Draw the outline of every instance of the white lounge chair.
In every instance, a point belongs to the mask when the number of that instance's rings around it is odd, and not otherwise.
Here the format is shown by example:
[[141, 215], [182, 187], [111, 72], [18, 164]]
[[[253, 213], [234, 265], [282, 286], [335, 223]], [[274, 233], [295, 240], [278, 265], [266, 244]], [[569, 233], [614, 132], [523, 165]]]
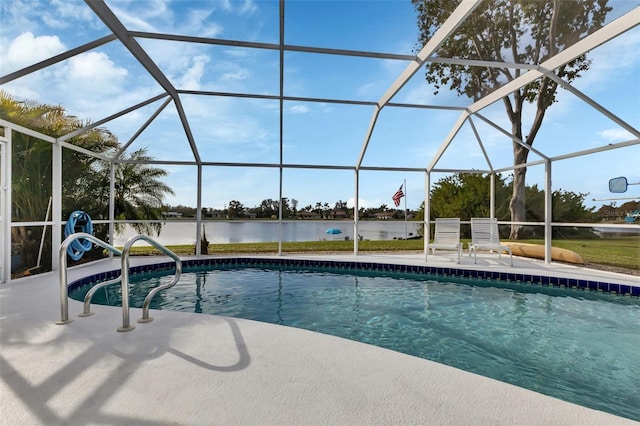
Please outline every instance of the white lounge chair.
[[428, 257], [428, 249], [432, 249], [432, 254], [435, 254], [436, 249], [443, 249], [456, 250], [458, 254], [457, 262], [459, 265], [462, 251], [462, 244], [460, 240], [460, 218], [435, 218], [435, 225], [434, 242], [428, 244], [428, 247], [426, 257]]
[[503, 251], [508, 252], [510, 256], [510, 265], [513, 266], [512, 257], [512, 252], [510, 247], [501, 244], [499, 239], [498, 224], [497, 219], [493, 218], [471, 218], [471, 232], [472, 240], [469, 244], [469, 257], [473, 252], [474, 256], [474, 265], [476, 262], [476, 258], [477, 250], [481, 249], [498, 251], [499, 258]]

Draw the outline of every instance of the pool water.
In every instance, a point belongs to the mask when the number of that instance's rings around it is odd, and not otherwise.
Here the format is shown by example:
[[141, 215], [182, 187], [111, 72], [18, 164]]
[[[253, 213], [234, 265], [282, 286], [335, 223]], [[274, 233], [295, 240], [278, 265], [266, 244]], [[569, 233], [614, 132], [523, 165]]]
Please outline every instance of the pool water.
[[[538, 286], [499, 287], [498, 283], [485, 281], [437, 282], [417, 275], [405, 276], [375, 273], [311, 271], [279, 269], [231, 268], [223, 270], [204, 270], [184, 273], [176, 286], [157, 295], [151, 303], [151, 308], [230, 316], [307, 329], [379, 346], [441, 363], [526, 388], [570, 402], [640, 421], [640, 299]], [[132, 277], [130, 306], [139, 307], [150, 289], [170, 281], [172, 276]], [[120, 285], [112, 285], [94, 295], [94, 303], [120, 305]], [[73, 290], [71, 297], [81, 301], [89, 286]]]

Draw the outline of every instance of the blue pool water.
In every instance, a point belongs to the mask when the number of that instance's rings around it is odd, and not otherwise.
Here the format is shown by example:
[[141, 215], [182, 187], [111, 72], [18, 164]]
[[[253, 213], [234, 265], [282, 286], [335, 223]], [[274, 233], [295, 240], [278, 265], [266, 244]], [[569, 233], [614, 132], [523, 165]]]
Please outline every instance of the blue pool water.
[[[503, 287], [485, 281], [439, 282], [416, 275], [406, 275], [352, 272], [245, 268], [244, 267], [186, 272], [176, 286], [157, 295], [152, 302], [151, 308], [232, 316], [307, 329], [371, 344], [442, 363], [589, 407], [640, 421], [640, 299], [556, 288], [523, 285]], [[150, 289], [170, 281], [172, 276], [149, 275], [133, 278], [130, 293], [132, 307], [140, 307]], [[113, 285], [95, 294], [94, 303], [120, 305], [120, 285]], [[81, 301], [89, 287], [81, 287], [72, 292], [71, 297]]]

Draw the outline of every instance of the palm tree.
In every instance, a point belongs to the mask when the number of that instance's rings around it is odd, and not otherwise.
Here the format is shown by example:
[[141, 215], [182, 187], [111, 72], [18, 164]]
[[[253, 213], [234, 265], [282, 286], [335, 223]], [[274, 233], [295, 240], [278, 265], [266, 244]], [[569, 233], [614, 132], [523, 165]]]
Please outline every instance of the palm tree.
[[[44, 220], [52, 190], [52, 144], [15, 131], [12, 137], [12, 221], [39, 221]], [[158, 179], [169, 174], [164, 170], [139, 163], [151, 160], [146, 154], [146, 149], [140, 149], [129, 156], [121, 155], [115, 163], [116, 180], [115, 217], [136, 220], [146, 219], [155, 220], [161, 219], [160, 207], [165, 194], [173, 194], [172, 189]], [[75, 210], [83, 210], [95, 218], [106, 218], [108, 213], [109, 163], [69, 149], [63, 149], [63, 185], [62, 216], [66, 217]], [[89, 125], [89, 123], [68, 115], [62, 107], [17, 100], [5, 91], [0, 90], [0, 118], [53, 137], [58, 137]], [[12, 227], [12, 242], [22, 256], [21, 270], [35, 265], [42, 229], [21, 227]], [[93, 128], [78, 136], [68, 139], [69, 143], [97, 153], [115, 152], [120, 146], [115, 135], [103, 128]], [[139, 232], [159, 233], [162, 225], [158, 224], [137, 224], [133, 227]], [[105, 239], [108, 231], [104, 226], [93, 230], [97, 238]], [[51, 250], [44, 250], [43, 266], [49, 264]], [[45, 243], [51, 247], [50, 232]]]
[[[25, 222], [45, 220], [49, 202], [52, 192], [52, 145], [40, 139], [15, 131], [12, 136], [12, 220]], [[0, 118], [53, 137], [57, 137], [83, 127], [85, 123], [75, 117], [67, 115], [63, 107], [40, 104], [30, 101], [20, 101], [4, 90], [0, 90]], [[22, 269], [35, 266], [43, 229], [39, 227], [20, 227], [11, 227], [12, 246], [20, 256]], [[95, 152], [102, 152], [117, 146], [117, 140], [102, 129], [95, 129], [68, 141]], [[85, 156], [84, 160], [65, 158], [64, 189], [74, 187], [73, 182], [81, 177], [95, 159]], [[50, 262], [50, 250], [44, 250], [41, 264], [46, 265]], [[69, 157], [69, 150], [64, 150], [63, 157]], [[50, 232], [45, 242], [50, 247]]]
[[[12, 208], [14, 221], [32, 221], [43, 220], [52, 191], [52, 153], [51, 144], [25, 134], [14, 132], [12, 139]], [[67, 114], [62, 106], [53, 106], [27, 101], [19, 101], [4, 91], [0, 91], [0, 117], [14, 123], [53, 137], [58, 137], [86, 126], [90, 124]], [[90, 209], [95, 199], [87, 196], [86, 183], [97, 159], [68, 149], [63, 149], [63, 216], [77, 209]], [[95, 128], [68, 140], [69, 143], [97, 153], [104, 153], [119, 146], [116, 138], [107, 129]]]
[[[115, 166], [115, 186], [114, 209], [116, 219], [143, 220], [162, 220], [161, 209], [166, 194], [174, 194], [172, 189], [160, 180], [169, 174], [166, 170], [153, 167], [146, 163], [154, 159], [147, 155], [147, 148], [142, 148], [133, 152], [128, 156], [124, 153], [120, 155]], [[140, 233], [152, 234], [154, 232], [159, 235], [162, 227], [162, 223], [142, 224], [137, 223], [131, 225]]]
[[[12, 184], [12, 211], [15, 221], [34, 221], [43, 219], [51, 191], [51, 148], [50, 144], [27, 135], [15, 132], [12, 136], [12, 174], [14, 178]], [[45, 130], [51, 130], [50, 123], [60, 116], [59, 111], [56, 107], [18, 101], [3, 90], [0, 93], [0, 118], [5, 119], [17, 124], [48, 134]], [[16, 237], [24, 231], [16, 227], [12, 232]]]

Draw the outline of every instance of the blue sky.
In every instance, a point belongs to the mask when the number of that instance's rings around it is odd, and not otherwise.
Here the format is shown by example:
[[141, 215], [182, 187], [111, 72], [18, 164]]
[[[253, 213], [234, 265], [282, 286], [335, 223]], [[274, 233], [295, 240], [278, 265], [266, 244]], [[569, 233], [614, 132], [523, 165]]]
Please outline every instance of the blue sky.
[[[161, 89], [117, 40], [1, 87], [18, 98], [65, 106], [68, 113], [94, 122], [161, 93]], [[417, 38], [416, 15], [409, 0], [377, 1], [290, 1], [286, 3], [285, 44], [403, 54], [413, 54]], [[106, 2], [128, 29], [278, 44], [278, 1], [116, 1]], [[185, 95], [181, 97], [203, 162], [279, 163], [279, 102], [275, 100], [242, 99]], [[178, 89], [278, 95], [279, 91], [279, 51], [138, 39], [154, 61]], [[0, 28], [0, 62], [3, 75], [109, 34], [108, 30], [82, 1], [3, 0], [0, 5], [3, 24]], [[284, 102], [283, 163], [353, 166], [359, 157], [374, 107], [326, 103]], [[348, 57], [292, 52], [285, 53], [285, 95], [329, 99], [353, 99], [376, 102], [407, 65], [406, 61]], [[382, 111], [364, 158], [363, 166], [427, 167], [461, 112], [386, 107]], [[574, 86], [636, 128], [640, 126], [640, 27], [634, 29], [590, 53], [592, 67]], [[549, 110], [534, 146], [550, 157], [632, 139], [629, 133], [570, 93], [560, 89], [558, 100]], [[608, 178], [624, 175], [634, 182], [640, 181], [640, 148], [636, 146], [605, 153], [558, 162], [553, 170], [553, 188], [588, 193], [589, 205], [602, 205], [590, 199], [608, 197]], [[252, 208], [266, 198], [278, 199], [278, 168], [204, 167], [203, 206], [221, 208], [233, 198]], [[354, 175], [353, 171], [312, 169], [284, 169], [283, 196], [299, 200], [298, 207], [354, 199]], [[193, 161], [193, 156], [171, 103], [129, 148], [146, 147], [156, 160]], [[360, 173], [360, 206], [392, 205], [391, 196], [406, 179], [408, 208], [417, 208], [424, 198], [424, 173], [365, 171]], [[457, 136], [437, 166], [441, 168], [485, 169], [487, 165], [468, 125]], [[394, 98], [393, 102], [464, 106], [471, 101], [444, 90], [434, 97], [421, 69]], [[171, 204], [196, 205], [196, 167], [171, 165], [164, 167], [172, 173], [166, 180], [177, 194], [167, 200]], [[512, 165], [511, 141], [476, 118], [475, 122], [495, 168]], [[163, 103], [159, 101], [105, 124], [124, 144]], [[503, 105], [499, 101], [481, 113], [509, 130]], [[637, 1], [613, 1], [611, 20], [639, 5]], [[543, 166], [529, 168], [528, 183], [543, 186]], [[640, 186], [632, 187], [626, 195], [640, 195]], [[531, 108], [525, 112], [525, 128], [533, 115]], [[433, 173], [432, 182], [446, 175]]]

